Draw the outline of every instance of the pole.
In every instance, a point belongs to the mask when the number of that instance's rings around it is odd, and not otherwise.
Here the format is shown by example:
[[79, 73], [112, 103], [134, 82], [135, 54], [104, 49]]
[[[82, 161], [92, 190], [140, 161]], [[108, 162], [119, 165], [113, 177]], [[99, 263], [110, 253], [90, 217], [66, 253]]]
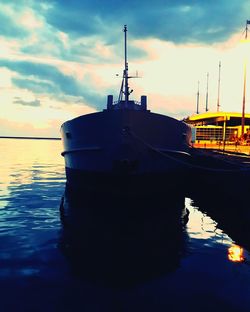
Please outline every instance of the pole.
[[220, 106], [220, 83], [221, 77], [220, 79], [221, 73], [221, 60], [219, 63], [219, 72], [218, 85], [218, 89], [217, 104], [217, 112], [219, 112]]
[[223, 154], [225, 152], [226, 138], [226, 122], [227, 118], [225, 114], [224, 116], [223, 127]]
[[243, 93], [243, 97], [242, 112], [242, 116], [241, 131], [241, 135], [242, 139], [244, 135], [245, 119], [245, 107], [246, 91], [246, 62], [245, 60], [244, 67], [244, 78]]
[[[245, 108], [246, 90], [246, 80], [247, 62], [245, 59], [244, 64], [244, 76], [243, 93], [243, 97], [242, 110], [242, 114], [241, 131], [241, 137], [243, 140], [244, 136], [245, 118]], [[249, 21], [247, 19], [246, 23], [245, 34], [245, 40], [247, 40], [248, 32], [248, 25]]]
[[207, 73], [207, 83], [206, 96], [206, 113], [208, 110], [208, 87], [209, 73]]
[[128, 26], [124, 25], [125, 48], [125, 64], [124, 71], [125, 87], [125, 104], [126, 108], [128, 106], [129, 96], [128, 78], [128, 70], [127, 53], [127, 27]]
[[196, 113], [199, 114], [199, 82], [198, 80], [198, 85], [197, 98], [197, 104]]
[[250, 22], [248, 19], [246, 22], [245, 34], [245, 38], [247, 41], [248, 33], [248, 26], [247, 26]]

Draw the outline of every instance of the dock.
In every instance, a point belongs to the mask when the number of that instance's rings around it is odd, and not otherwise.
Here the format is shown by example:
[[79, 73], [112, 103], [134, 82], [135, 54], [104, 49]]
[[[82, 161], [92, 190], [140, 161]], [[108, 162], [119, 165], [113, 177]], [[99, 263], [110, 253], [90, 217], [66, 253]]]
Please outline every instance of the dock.
[[196, 150], [200, 151], [203, 156], [208, 159], [217, 159], [223, 161], [229, 162], [233, 165], [240, 166], [250, 170], [250, 157], [248, 151], [249, 151], [249, 147], [245, 150], [243, 150], [243, 152], [230, 149], [226, 149], [206, 148], [201, 148], [201, 147]]
[[205, 150], [214, 150], [223, 153], [228, 153], [238, 155], [245, 155], [250, 156], [250, 145], [245, 145], [227, 144], [221, 144], [221, 145], [217, 143], [208, 143], [204, 142], [206, 143], [195, 143], [194, 142], [193, 147]]
[[249, 182], [250, 180], [250, 165], [249, 146], [243, 146], [243, 149], [237, 151], [231, 148], [220, 149], [210, 146], [208, 147], [201, 146], [194, 148], [192, 153], [191, 164], [189, 175], [190, 184], [187, 187], [187, 192], [191, 198], [198, 195], [212, 198], [215, 202], [219, 198], [223, 201], [233, 202], [237, 201], [237, 206], [244, 205], [244, 201], [250, 190]]

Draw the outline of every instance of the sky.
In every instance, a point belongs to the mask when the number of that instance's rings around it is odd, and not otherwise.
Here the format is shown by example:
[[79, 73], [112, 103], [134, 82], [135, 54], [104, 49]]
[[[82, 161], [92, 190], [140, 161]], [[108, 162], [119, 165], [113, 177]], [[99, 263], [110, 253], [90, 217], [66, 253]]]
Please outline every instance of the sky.
[[[128, 51], [129, 73], [140, 77], [129, 81], [130, 86], [134, 91], [130, 99], [140, 100], [141, 95], [148, 95], [148, 108], [154, 112], [181, 119], [196, 113], [196, 107], [198, 84], [200, 93], [199, 112], [205, 112], [207, 89], [208, 91], [208, 111], [217, 111], [219, 68], [219, 61], [221, 65], [219, 101], [221, 111], [240, 112], [242, 108], [244, 63], [246, 66], [247, 77], [250, 58], [250, 43], [243, 42], [246, 22], [250, 17], [250, 0], [111, 0], [0, 0], [0, 106], [0, 136], [19, 136], [60, 137], [60, 127], [62, 123], [77, 116], [102, 110], [106, 107], [106, 96], [112, 94], [118, 98], [124, 64], [124, 24], [128, 26]], [[246, 113], [250, 112], [250, 67], [249, 70], [249, 84], [247, 79], [246, 98]]]

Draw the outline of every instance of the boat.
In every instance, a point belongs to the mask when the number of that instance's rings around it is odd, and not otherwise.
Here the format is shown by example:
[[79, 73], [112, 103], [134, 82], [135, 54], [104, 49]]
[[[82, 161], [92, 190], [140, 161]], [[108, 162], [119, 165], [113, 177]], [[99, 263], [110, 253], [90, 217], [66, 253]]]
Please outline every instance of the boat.
[[218, 197], [225, 198], [233, 200], [237, 199], [238, 202], [244, 200], [246, 195], [250, 192], [250, 187], [248, 182], [250, 178], [250, 167], [249, 156], [238, 153], [231, 153], [221, 150], [194, 148], [190, 150], [189, 165], [189, 183], [186, 188], [186, 193], [191, 197], [197, 194], [203, 194], [204, 198], [216, 195]]
[[191, 144], [191, 127], [183, 121], [161, 114], [151, 112], [147, 107], [147, 97], [142, 94], [140, 103], [130, 99], [131, 89], [128, 83], [129, 79], [134, 77], [129, 75], [128, 71], [127, 50], [127, 26], [124, 25], [124, 55], [125, 63], [119, 96], [117, 101], [113, 101], [113, 95], [107, 95], [107, 106], [101, 111], [83, 115], [67, 121], [61, 125], [61, 134], [64, 150], [62, 154], [65, 160], [65, 167], [67, 183], [72, 187], [95, 189], [99, 188], [109, 192], [116, 191], [127, 192], [131, 191], [137, 193], [138, 189], [143, 189], [143, 193], [155, 191], [159, 192], [166, 190], [166, 182], [174, 189], [184, 180], [183, 175], [186, 164], [185, 160], [189, 155], [189, 151]]

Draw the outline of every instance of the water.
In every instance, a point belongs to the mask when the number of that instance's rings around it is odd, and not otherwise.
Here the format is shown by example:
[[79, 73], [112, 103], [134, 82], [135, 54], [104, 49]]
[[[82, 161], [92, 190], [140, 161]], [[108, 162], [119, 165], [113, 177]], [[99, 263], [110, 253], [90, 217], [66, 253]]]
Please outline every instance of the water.
[[[235, 201], [234, 203], [195, 195], [179, 197], [167, 196], [164, 202], [151, 201], [144, 203], [140, 201], [128, 202], [110, 198], [103, 199], [93, 195], [65, 193], [64, 202], [64, 213], [67, 218], [60, 220], [60, 206], [65, 187], [64, 163], [60, 153], [62, 149], [60, 141], [36, 140], [0, 139], [0, 151], [1, 155], [0, 172], [0, 312], [21, 311], [155, 311], [223, 311], [250, 311], [250, 300], [249, 223], [246, 217], [247, 203]], [[228, 259], [229, 248], [236, 243], [243, 248], [244, 261], [234, 262]]]

